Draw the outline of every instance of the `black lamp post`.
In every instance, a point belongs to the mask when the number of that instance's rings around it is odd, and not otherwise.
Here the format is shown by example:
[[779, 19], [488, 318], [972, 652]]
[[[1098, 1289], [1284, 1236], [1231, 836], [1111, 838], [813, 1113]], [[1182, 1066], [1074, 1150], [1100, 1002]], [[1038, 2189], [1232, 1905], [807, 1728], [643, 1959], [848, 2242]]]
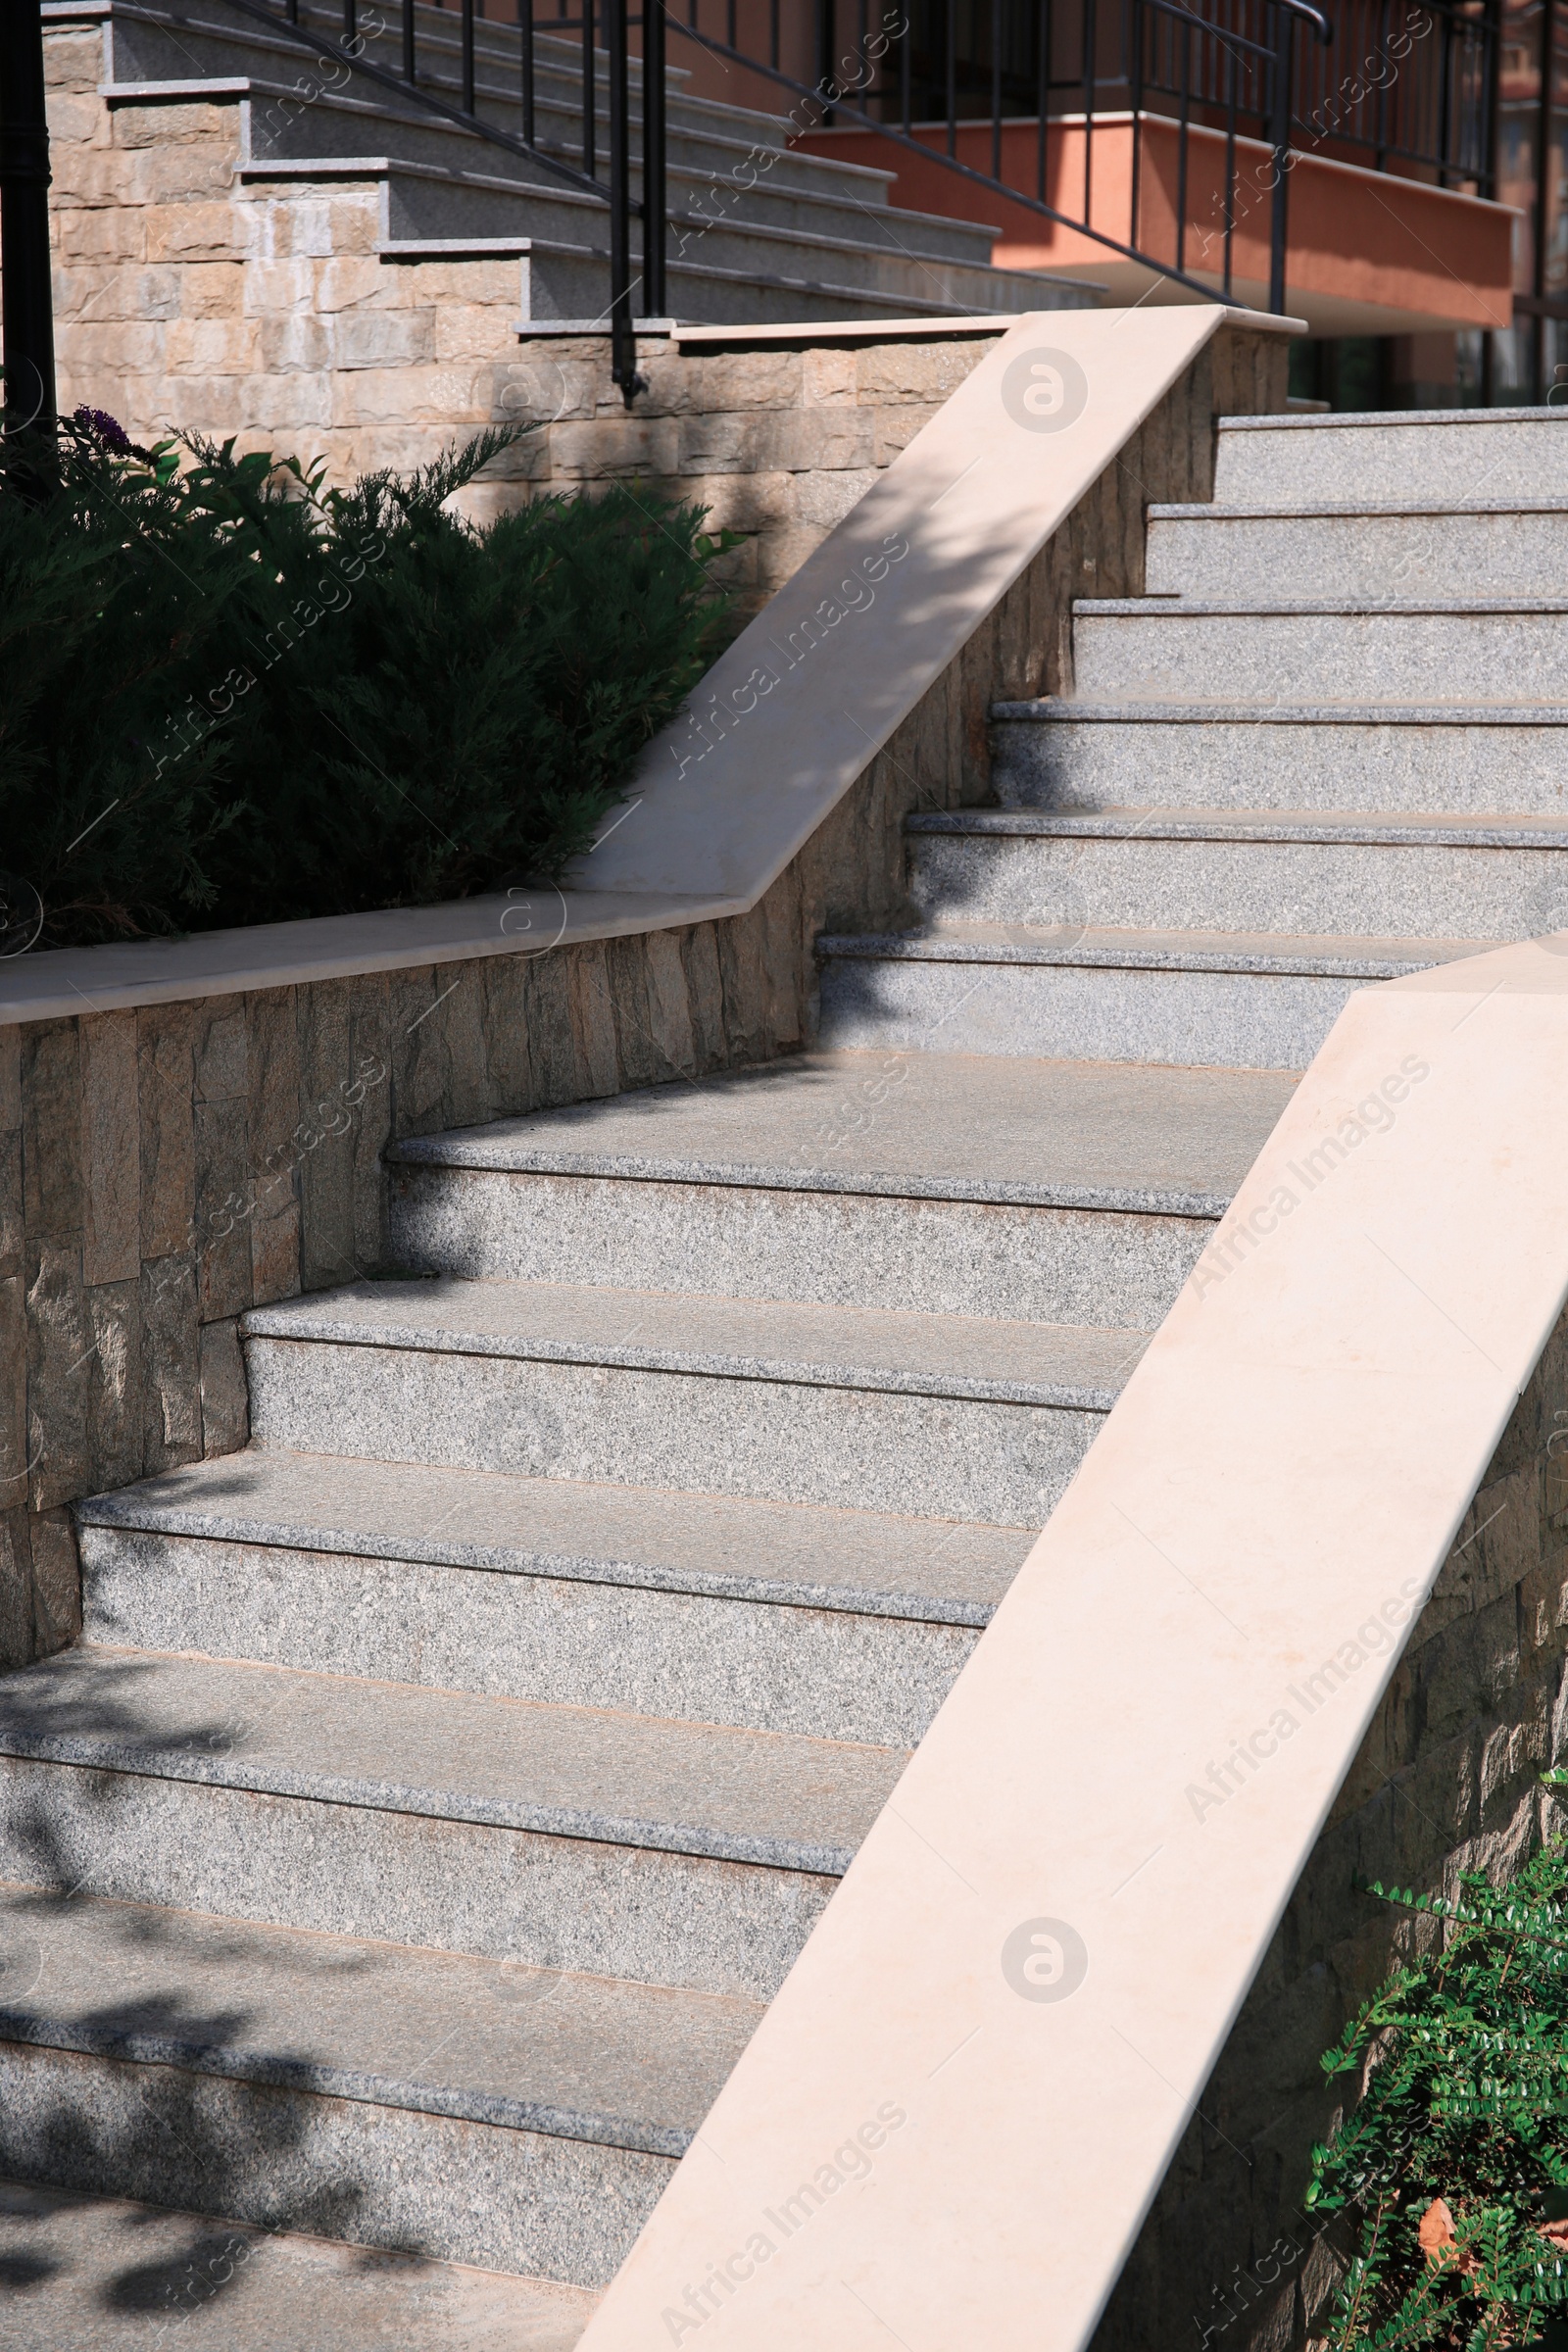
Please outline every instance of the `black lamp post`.
[[47, 191], [50, 183], [40, 0], [0, 0], [0, 274], [4, 284], [0, 312], [5, 376], [4, 425], [8, 442], [21, 433], [39, 450], [53, 449], [57, 424]]

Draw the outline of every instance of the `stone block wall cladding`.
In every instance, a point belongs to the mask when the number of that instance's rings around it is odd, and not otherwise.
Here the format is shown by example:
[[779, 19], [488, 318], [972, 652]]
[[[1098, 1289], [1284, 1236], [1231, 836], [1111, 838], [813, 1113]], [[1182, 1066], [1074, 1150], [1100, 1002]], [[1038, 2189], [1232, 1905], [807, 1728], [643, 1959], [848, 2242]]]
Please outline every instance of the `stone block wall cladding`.
[[[1091, 2352], [1288, 2352], [1320, 2341], [1345, 2241], [1297, 2204], [1309, 2175], [1310, 2149], [1356, 2094], [1320, 2077], [1316, 2061], [1395, 1960], [1437, 1932], [1353, 1889], [1355, 1877], [1452, 1892], [1458, 1869], [1485, 1868], [1498, 1881], [1565, 1825], [1564, 1809], [1542, 1792], [1537, 1776], [1568, 1746], [1568, 1476], [1546, 1446], [1568, 1422], [1568, 1316], [1563, 1317], [1516, 1408], [1268, 1951], [1095, 2337]], [[1343, 1651], [1335, 1662], [1305, 1661], [1297, 1688], [1315, 1705], [1348, 1705], [1360, 1667]], [[1247, 1804], [1252, 1784], [1238, 1770], [1226, 1804]], [[1238, 1741], [1257, 1727], [1237, 1723]], [[1282, 1692], [1298, 1721], [1305, 1710]]]
[[[355, 1278], [384, 1263], [384, 1147], [388, 1141], [798, 1051], [811, 1033], [816, 934], [889, 929], [906, 917], [903, 824], [910, 810], [981, 801], [989, 790], [987, 712], [992, 700], [1065, 688], [1071, 598], [1091, 582], [1115, 596], [1142, 588], [1144, 503], [1211, 495], [1215, 415], [1283, 410], [1286, 357], [1276, 338], [1235, 332], [1216, 336], [871, 762], [827, 821], [748, 915], [624, 939], [162, 1006], [0, 1027], [0, 1666], [19, 1665], [72, 1642], [78, 1626], [78, 1573], [69, 1506], [74, 1499], [244, 1443], [246, 1403], [235, 1319], [247, 1308]], [[249, 1218], [224, 1204], [281, 1171], [286, 1179]]]
[[248, 185], [239, 178], [239, 103], [107, 104], [101, 96], [103, 33], [96, 26], [61, 27], [47, 36], [61, 405], [88, 404], [114, 413], [138, 440], [180, 427], [326, 463], [334, 480], [385, 466], [405, 471], [491, 422], [529, 421], [538, 427], [465, 503], [480, 516], [536, 494], [629, 478], [710, 508], [712, 523], [742, 535], [720, 567], [748, 613], [784, 582], [985, 354], [990, 337], [705, 353], [646, 340], [639, 361], [649, 385], [629, 416], [612, 379], [608, 338], [517, 337], [523, 305], [516, 258], [388, 261], [376, 257], [381, 189], [371, 178]]

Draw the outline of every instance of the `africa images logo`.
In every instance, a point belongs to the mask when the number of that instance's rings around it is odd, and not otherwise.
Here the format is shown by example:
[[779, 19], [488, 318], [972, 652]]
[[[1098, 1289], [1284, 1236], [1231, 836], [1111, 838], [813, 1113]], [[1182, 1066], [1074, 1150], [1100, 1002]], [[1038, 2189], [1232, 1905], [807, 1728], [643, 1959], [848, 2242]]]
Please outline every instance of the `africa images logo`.
[[1013, 421], [1033, 432], [1054, 433], [1072, 425], [1083, 413], [1088, 401], [1089, 385], [1083, 368], [1069, 354], [1054, 348], [1038, 348], [1021, 353], [1008, 364], [1002, 382], [1002, 403]]
[[1089, 1955], [1084, 1939], [1070, 1924], [1058, 1919], [1042, 1917], [1020, 1923], [1005, 1939], [1001, 1956], [1002, 1973], [1011, 1989], [1022, 1998], [1038, 2003], [1063, 2000], [1077, 1990], [1088, 1973]]

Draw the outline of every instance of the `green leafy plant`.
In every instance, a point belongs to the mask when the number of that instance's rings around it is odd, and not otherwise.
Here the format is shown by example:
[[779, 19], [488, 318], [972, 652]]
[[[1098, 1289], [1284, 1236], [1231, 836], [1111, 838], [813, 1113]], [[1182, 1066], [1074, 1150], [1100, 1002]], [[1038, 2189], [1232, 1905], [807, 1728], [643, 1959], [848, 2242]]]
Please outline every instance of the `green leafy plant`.
[[1365, 2078], [1364, 2093], [1326, 2145], [1315, 2149], [1306, 2208], [1350, 2221], [1355, 2241], [1326, 2327], [1330, 2352], [1473, 2352], [1532, 2343], [1568, 2344], [1568, 1840], [1548, 1844], [1500, 1891], [1480, 1872], [1463, 1874], [1452, 1902], [1372, 1883], [1367, 1892], [1442, 1924], [1439, 1941], [1397, 1967], [1321, 2061], [1328, 2076]]
[[427, 903], [562, 871], [620, 797], [639, 748], [677, 708], [722, 642], [727, 607], [709, 570], [728, 539], [704, 533], [702, 513], [619, 484], [599, 497], [547, 497], [477, 527], [450, 505], [519, 434], [486, 433], [407, 478], [383, 471], [334, 489], [317, 467], [198, 440], [139, 449], [109, 418], [81, 410], [63, 437], [59, 488], [41, 502], [0, 474], [0, 859], [43, 901], [42, 945]]

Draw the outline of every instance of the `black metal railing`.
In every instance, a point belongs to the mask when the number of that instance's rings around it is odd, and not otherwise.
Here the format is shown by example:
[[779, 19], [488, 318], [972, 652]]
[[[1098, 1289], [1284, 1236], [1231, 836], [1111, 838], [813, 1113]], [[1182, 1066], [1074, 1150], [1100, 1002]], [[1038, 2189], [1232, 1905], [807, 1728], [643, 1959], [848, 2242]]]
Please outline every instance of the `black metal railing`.
[[[1210, 120], [1235, 102], [1259, 126], [1270, 118], [1267, 63], [1275, 51], [1275, 0], [1191, 0], [1191, 5], [1158, 10], [1142, 0], [905, 0], [897, 14], [909, 26], [898, 60], [837, 101], [840, 115], [904, 128], [942, 126], [950, 155], [957, 125], [988, 121], [996, 155], [1001, 125], [1013, 119], [1101, 114], [1129, 102], [1136, 80], [1147, 104], [1169, 113], [1186, 104]], [[1493, 193], [1493, 113], [1498, 35], [1496, 0], [1323, 0], [1334, 43], [1307, 49], [1295, 84], [1292, 121], [1297, 151], [1325, 145], [1345, 160], [1368, 159], [1376, 170], [1400, 161], [1447, 185], [1474, 183], [1481, 194]], [[863, 46], [864, 0], [815, 0], [821, 26], [819, 46], [829, 58]], [[731, 11], [728, 0], [704, 0], [709, 21]], [[687, 0], [691, 24], [698, 24], [697, 0]]]
[[[793, 134], [857, 126], [1207, 299], [1233, 294], [1238, 223], [1266, 203], [1269, 308], [1286, 307], [1289, 175], [1299, 155], [1314, 152], [1489, 195], [1494, 192], [1498, 0], [801, 0], [783, 17], [779, 0], [644, 0], [639, 15], [626, 0], [490, 0], [510, 15], [487, 18], [472, 0], [445, 7], [387, 0], [229, 0], [227, 4], [486, 138], [606, 207], [613, 373], [629, 403], [637, 388], [635, 318], [667, 316], [666, 43], [673, 34], [688, 60], [716, 59], [736, 87], [789, 115]], [[1097, 211], [1096, 159], [1109, 133], [1131, 141], [1131, 194], [1124, 236]], [[1176, 142], [1169, 229], [1144, 219], [1149, 141]], [[1062, 180], [1063, 141], [1082, 147], [1070, 190]], [[1208, 217], [1193, 217], [1200, 142]], [[681, 221], [711, 222], [683, 203]]]

